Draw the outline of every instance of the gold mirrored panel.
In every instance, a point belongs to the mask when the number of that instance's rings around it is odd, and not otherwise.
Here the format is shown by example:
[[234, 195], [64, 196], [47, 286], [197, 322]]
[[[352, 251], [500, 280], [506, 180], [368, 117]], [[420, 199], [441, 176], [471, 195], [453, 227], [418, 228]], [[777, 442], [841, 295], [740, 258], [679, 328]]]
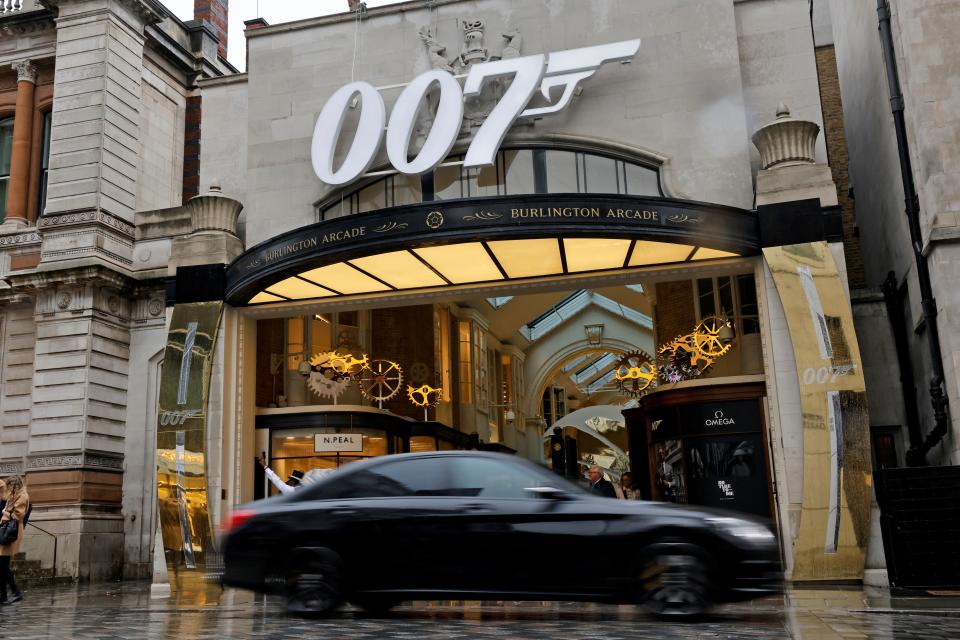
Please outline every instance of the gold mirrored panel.
[[160, 383], [157, 437], [157, 490], [162, 540], [172, 586], [185, 573], [203, 573], [214, 548], [214, 538], [209, 508], [206, 450], [207, 407], [212, 357], [216, 344], [219, 323], [223, 306], [222, 301], [175, 305], [165, 351]]
[[772, 274], [787, 320], [799, 379], [803, 436], [803, 491], [798, 535], [796, 539], [793, 580], [834, 580], [863, 579], [867, 540], [869, 536], [872, 471], [869, 426], [862, 363], [852, 317], [851, 304], [827, 242], [817, 242], [762, 249]]

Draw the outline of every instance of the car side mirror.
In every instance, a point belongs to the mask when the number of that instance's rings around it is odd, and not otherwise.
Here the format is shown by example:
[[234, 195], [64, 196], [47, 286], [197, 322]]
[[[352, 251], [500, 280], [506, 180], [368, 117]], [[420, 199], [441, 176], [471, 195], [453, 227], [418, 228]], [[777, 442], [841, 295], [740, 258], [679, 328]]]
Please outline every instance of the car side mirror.
[[569, 497], [567, 493], [561, 489], [549, 486], [539, 486], [535, 487], [531, 487], [525, 488], [525, 491], [535, 494], [540, 497], [551, 500], [565, 500]]

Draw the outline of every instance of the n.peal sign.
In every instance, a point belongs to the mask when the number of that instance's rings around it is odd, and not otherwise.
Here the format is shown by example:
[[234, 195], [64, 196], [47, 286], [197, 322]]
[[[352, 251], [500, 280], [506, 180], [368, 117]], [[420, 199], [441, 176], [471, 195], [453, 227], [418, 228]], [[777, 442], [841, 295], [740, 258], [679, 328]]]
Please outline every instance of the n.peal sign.
[[[404, 88], [394, 104], [386, 130], [386, 150], [391, 164], [400, 173], [414, 175], [426, 173], [442, 162], [453, 148], [462, 124], [465, 97], [479, 96], [487, 80], [510, 78], [509, 86], [476, 133], [468, 148], [463, 164], [468, 168], [492, 165], [498, 150], [509, 129], [518, 118], [537, 117], [560, 111], [568, 105], [579, 82], [591, 76], [606, 62], [631, 60], [639, 51], [640, 39], [549, 53], [497, 60], [473, 65], [466, 76], [462, 91], [456, 77], [442, 69], [433, 69], [418, 76]], [[377, 89], [367, 82], [357, 81], [343, 86], [330, 97], [318, 117], [313, 134], [311, 154], [314, 171], [321, 181], [330, 185], [341, 185], [351, 182], [367, 171], [380, 151], [386, 120], [386, 104]], [[416, 157], [409, 159], [410, 140], [423, 99], [435, 84], [439, 89], [439, 101], [432, 125], [424, 143]], [[361, 101], [361, 110], [355, 136], [340, 166], [334, 167], [334, 156], [347, 113], [358, 95]], [[526, 108], [538, 86], [543, 97], [550, 102], [553, 89], [562, 88], [564, 92], [548, 107]]]
[[363, 434], [327, 433], [319, 433], [315, 435], [315, 452], [319, 453], [324, 452], [363, 452]]

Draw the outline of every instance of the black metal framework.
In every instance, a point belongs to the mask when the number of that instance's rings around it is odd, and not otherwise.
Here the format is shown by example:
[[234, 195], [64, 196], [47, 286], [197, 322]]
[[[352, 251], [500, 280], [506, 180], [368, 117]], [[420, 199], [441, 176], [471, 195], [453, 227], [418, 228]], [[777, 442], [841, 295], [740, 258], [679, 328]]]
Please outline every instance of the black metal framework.
[[[715, 249], [742, 255], [756, 255], [762, 246], [756, 213], [726, 206], [664, 198], [652, 198], [599, 194], [532, 194], [422, 203], [336, 218], [291, 231], [251, 248], [227, 268], [226, 299], [233, 305], [245, 305], [253, 295], [272, 284], [314, 268], [356, 258], [393, 251], [466, 242], [481, 242], [490, 254], [486, 241], [511, 239], [588, 237], [655, 241]], [[494, 260], [505, 280], [508, 273]]]

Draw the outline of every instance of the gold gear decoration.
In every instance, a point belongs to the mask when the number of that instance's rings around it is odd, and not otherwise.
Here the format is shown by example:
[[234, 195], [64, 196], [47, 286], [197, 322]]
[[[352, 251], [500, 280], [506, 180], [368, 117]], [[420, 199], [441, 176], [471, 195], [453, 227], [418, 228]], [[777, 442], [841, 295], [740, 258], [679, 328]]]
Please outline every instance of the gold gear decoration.
[[692, 335], [694, 346], [700, 355], [713, 361], [726, 354], [732, 347], [730, 342], [724, 344], [719, 335], [724, 328], [732, 328], [729, 319], [716, 316], [709, 316], [699, 323]]
[[310, 363], [315, 369], [323, 370], [330, 369], [339, 375], [352, 375], [356, 373], [369, 362], [369, 357], [365, 354], [361, 354], [361, 358], [356, 358], [352, 353], [335, 350], [333, 351], [317, 353], [311, 358]]
[[341, 376], [327, 377], [324, 372], [318, 371], [311, 371], [307, 379], [308, 386], [317, 396], [327, 398], [336, 399], [349, 387], [350, 379], [348, 376]]
[[655, 384], [658, 375], [657, 366], [653, 357], [643, 351], [635, 351], [626, 353], [621, 359], [614, 371], [614, 377], [617, 382], [618, 387], [621, 391], [634, 397], [640, 396]]
[[403, 379], [402, 369], [399, 364], [388, 360], [374, 359], [363, 365], [357, 377], [358, 386], [362, 395], [369, 400], [381, 403], [395, 397], [400, 390]]
[[[418, 407], [424, 408], [438, 405], [441, 397], [442, 388], [434, 388], [424, 384], [419, 387], [407, 385], [407, 393], [409, 401], [413, 404]], [[433, 399], [430, 398], [433, 394]]]

